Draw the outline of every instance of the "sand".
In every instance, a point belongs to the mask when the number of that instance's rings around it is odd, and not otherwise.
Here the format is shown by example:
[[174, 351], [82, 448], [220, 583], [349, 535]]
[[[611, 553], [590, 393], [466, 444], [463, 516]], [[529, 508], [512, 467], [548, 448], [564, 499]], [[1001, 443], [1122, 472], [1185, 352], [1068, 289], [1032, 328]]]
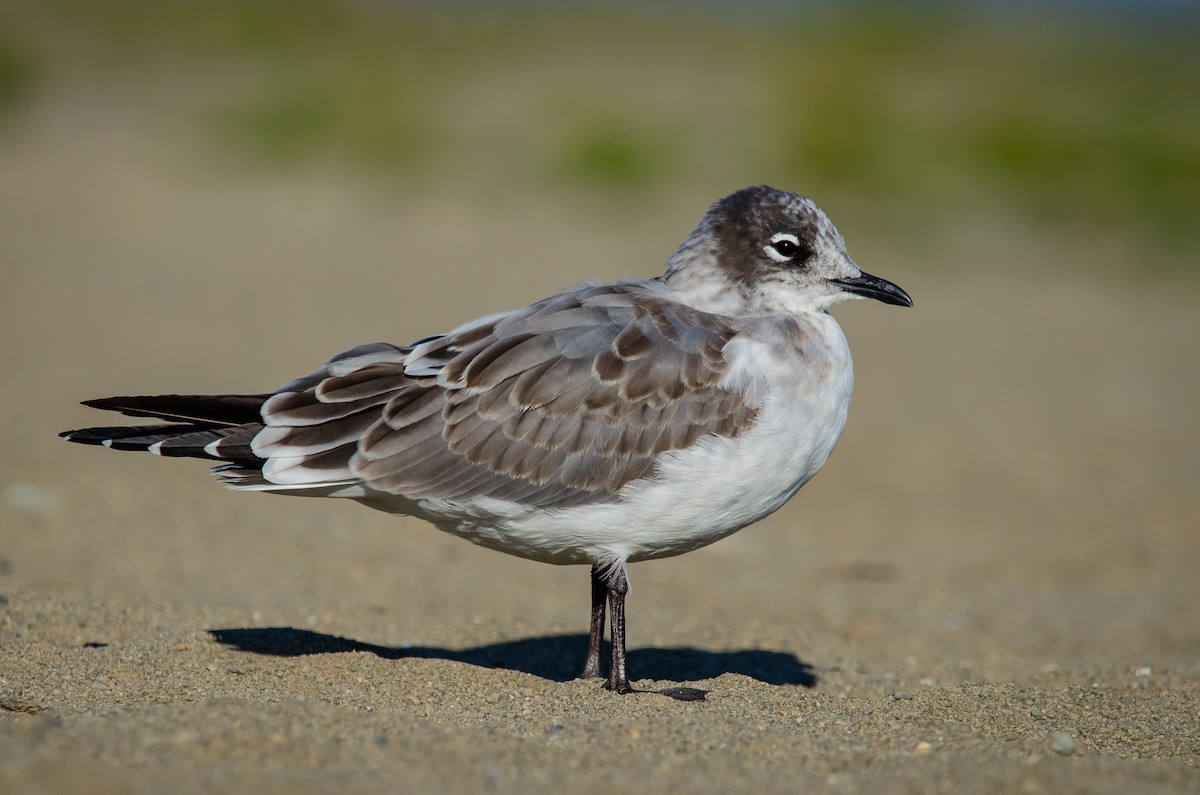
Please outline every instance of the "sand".
[[86, 93], [47, 98], [0, 147], [1, 368], [0, 479], [0, 792], [327, 792], [331, 791], [656, 792], [1200, 792], [1200, 509], [1199, 318], [1196, 286], [1114, 274], [1106, 243], [990, 226], [931, 242], [927, 257], [896, 256], [863, 219], [842, 228], [859, 262], [911, 291], [913, 311], [861, 303], [838, 310], [857, 359], [858, 389], [847, 432], [826, 469], [778, 514], [714, 546], [677, 559], [633, 565], [628, 621], [635, 694], [620, 698], [572, 677], [582, 660], [588, 600], [587, 570], [526, 563], [354, 505], [224, 492], [198, 464], [65, 445], [57, 431], [110, 421], [76, 402], [115, 393], [267, 390], [359, 341], [413, 339], [486, 311], [521, 304], [580, 278], [651, 274], [717, 189], [636, 223], [527, 191], [505, 202], [408, 195], [330, 172], [247, 176], [203, 171], [158, 138], [139, 137], [136, 112], [88, 104]]

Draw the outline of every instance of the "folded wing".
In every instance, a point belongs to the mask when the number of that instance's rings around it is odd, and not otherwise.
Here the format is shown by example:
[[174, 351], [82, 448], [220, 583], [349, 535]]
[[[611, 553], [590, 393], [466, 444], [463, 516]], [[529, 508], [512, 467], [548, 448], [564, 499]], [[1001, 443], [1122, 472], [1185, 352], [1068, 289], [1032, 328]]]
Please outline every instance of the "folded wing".
[[627, 482], [651, 475], [657, 455], [690, 446], [705, 435], [737, 436], [755, 419], [756, 406], [741, 390], [721, 386], [728, 366], [722, 351], [734, 332], [724, 319], [672, 302], [642, 282], [584, 288], [564, 293], [515, 312], [483, 318], [446, 335], [427, 339], [405, 349], [384, 345], [363, 346], [333, 359], [319, 372], [285, 386], [262, 405], [263, 428], [250, 445], [255, 455], [265, 460], [260, 476], [239, 466], [222, 473], [233, 486], [288, 489], [361, 481], [374, 490], [410, 497], [463, 501], [486, 497], [545, 507], [612, 501]]

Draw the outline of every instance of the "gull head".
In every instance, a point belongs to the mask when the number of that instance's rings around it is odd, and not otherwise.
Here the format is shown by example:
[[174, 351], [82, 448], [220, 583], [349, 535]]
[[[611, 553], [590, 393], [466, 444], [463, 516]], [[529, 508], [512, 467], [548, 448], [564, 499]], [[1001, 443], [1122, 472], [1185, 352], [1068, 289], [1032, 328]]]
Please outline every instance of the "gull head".
[[669, 261], [665, 281], [686, 300], [708, 310], [731, 314], [784, 312], [793, 313], [823, 311], [839, 301], [857, 298], [870, 298], [894, 305], [913, 306], [910, 297], [895, 284], [863, 272], [847, 253], [844, 239], [825, 213], [811, 199], [764, 185], [742, 189], [714, 203]]

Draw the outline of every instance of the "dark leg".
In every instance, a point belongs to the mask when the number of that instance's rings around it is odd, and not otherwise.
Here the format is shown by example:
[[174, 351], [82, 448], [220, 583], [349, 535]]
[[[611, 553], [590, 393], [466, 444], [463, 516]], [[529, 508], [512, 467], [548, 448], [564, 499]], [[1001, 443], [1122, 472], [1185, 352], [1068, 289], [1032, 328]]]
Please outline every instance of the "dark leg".
[[600, 658], [605, 622], [606, 599], [609, 593], [599, 565], [593, 565], [591, 569], [591, 613], [588, 652], [583, 670], [578, 678], [582, 679], [601, 678]]
[[622, 694], [633, 692], [628, 680], [626, 662], [625, 617], [624, 604], [629, 587], [624, 565], [619, 565], [613, 569], [608, 579], [607, 587], [611, 618], [611, 666], [606, 688], [615, 692]]

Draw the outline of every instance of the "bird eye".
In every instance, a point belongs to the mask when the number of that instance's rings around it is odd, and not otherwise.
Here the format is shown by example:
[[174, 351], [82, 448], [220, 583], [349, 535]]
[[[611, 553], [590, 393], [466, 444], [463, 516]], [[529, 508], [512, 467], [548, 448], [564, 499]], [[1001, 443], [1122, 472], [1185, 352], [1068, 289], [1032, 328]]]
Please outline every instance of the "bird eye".
[[772, 246], [777, 253], [789, 258], [795, 255], [798, 250], [798, 245], [790, 240], [784, 239], [773, 243]]
[[773, 261], [781, 263], [791, 261], [799, 255], [804, 254], [800, 259], [807, 259], [808, 254], [795, 235], [788, 233], [777, 233], [771, 237], [769, 244], [762, 249]]

